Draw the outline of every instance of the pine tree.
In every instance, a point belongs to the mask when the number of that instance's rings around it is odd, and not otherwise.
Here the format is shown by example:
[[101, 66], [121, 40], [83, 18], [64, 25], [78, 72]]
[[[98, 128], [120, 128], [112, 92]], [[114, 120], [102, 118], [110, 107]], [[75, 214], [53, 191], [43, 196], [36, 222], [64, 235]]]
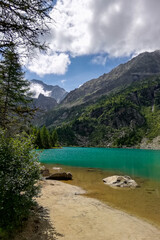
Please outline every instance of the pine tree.
[[58, 143], [58, 135], [56, 130], [53, 130], [51, 138], [52, 142], [52, 146], [55, 147]]
[[43, 147], [41, 139], [40, 129], [38, 129], [36, 133], [35, 145], [39, 148], [42, 149], [40, 148], [44, 148]]
[[40, 132], [40, 136], [42, 144], [42, 147], [45, 149], [47, 149], [51, 147], [50, 141], [50, 137], [49, 132], [46, 128], [47, 127], [43, 126]]
[[18, 56], [19, 55], [14, 52], [14, 46], [12, 46], [12, 47], [8, 49], [3, 53], [2, 60], [0, 63], [0, 126], [3, 128], [8, 128], [9, 126], [18, 124], [23, 121], [23, 122], [28, 120], [28, 116], [34, 112], [28, 107], [28, 105], [30, 101], [27, 97], [28, 87], [28, 83], [24, 78], [24, 74], [22, 71]]

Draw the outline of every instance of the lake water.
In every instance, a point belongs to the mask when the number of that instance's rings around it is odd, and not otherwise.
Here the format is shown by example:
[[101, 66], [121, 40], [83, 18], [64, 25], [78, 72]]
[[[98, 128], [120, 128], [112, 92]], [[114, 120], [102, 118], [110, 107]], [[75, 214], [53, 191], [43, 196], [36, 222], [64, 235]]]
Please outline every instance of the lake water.
[[[68, 183], [79, 186], [86, 190], [87, 190], [87, 196], [96, 198], [112, 206], [135, 215], [160, 226], [160, 151], [129, 149], [116, 149], [94, 148], [81, 148], [67, 147], [60, 149], [54, 149], [44, 150], [40, 155], [40, 161], [49, 168], [51, 173], [56, 172], [52, 167], [61, 167], [63, 171], [70, 171], [73, 176], [73, 180], [68, 182]], [[135, 189], [114, 189], [104, 184], [102, 180], [104, 178], [116, 174], [122, 174], [129, 175], [134, 178], [140, 187]]]
[[40, 157], [40, 161], [44, 163], [54, 163], [72, 166], [92, 168], [96, 168], [119, 171], [125, 174], [131, 175], [133, 177], [137, 176], [141, 177], [145, 177], [150, 179], [154, 179], [160, 181], [160, 151], [149, 150], [129, 149], [117, 149], [95, 148], [79, 148], [68, 147], [60, 149], [51, 149], [43, 151]]

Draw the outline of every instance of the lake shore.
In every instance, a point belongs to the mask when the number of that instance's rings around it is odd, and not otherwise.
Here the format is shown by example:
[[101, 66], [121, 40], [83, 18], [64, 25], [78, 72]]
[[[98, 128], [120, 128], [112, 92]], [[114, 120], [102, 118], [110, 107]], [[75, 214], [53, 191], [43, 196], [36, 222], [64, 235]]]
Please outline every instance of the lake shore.
[[[112, 208], [98, 200], [86, 197], [80, 194], [84, 194], [84, 190], [76, 186], [71, 185], [57, 181], [49, 180], [42, 183], [42, 193], [41, 197], [37, 199], [40, 206], [49, 211], [50, 224], [54, 226], [55, 230], [56, 237], [51, 239], [79, 240], [83, 239], [84, 240], [92, 239], [101, 240], [103, 239], [108, 240], [133, 240], [137, 239], [139, 240], [143, 239], [148, 240], [154, 239], [155, 240], [160, 240], [160, 230], [152, 225], [146, 222], [128, 214], [122, 211]], [[50, 238], [38, 238], [44, 240]]]

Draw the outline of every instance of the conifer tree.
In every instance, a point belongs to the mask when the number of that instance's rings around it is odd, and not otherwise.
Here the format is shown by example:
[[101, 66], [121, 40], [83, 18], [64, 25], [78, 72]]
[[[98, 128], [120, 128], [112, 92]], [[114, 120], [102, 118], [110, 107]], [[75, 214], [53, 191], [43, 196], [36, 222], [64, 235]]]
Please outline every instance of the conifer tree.
[[20, 122], [25, 121], [27, 120], [29, 115], [34, 112], [28, 107], [28, 105], [30, 101], [27, 97], [28, 87], [28, 83], [24, 78], [24, 74], [22, 71], [18, 55], [14, 50], [14, 46], [12, 46], [12, 47], [8, 49], [3, 53], [2, 60], [0, 63], [0, 126], [3, 128], [7, 128], [13, 124], [17, 124]]
[[40, 132], [40, 136], [42, 144], [42, 147], [46, 149], [50, 148], [51, 146], [50, 141], [50, 137], [49, 132], [45, 126], [43, 126]]
[[55, 147], [57, 145], [58, 141], [58, 135], [56, 130], [55, 129], [52, 133], [51, 138], [52, 142], [52, 146]]
[[43, 147], [41, 139], [40, 129], [38, 129], [36, 133], [35, 145], [39, 148], [42, 149], [40, 148], [44, 148]]

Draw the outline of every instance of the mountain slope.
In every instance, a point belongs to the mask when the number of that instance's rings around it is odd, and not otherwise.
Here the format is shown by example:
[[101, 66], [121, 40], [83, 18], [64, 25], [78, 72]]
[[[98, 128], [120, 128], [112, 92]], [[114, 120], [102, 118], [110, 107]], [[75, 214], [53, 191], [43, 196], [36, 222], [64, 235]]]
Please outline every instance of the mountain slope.
[[39, 94], [38, 98], [36, 98], [38, 99], [34, 98], [32, 103], [33, 107], [34, 108], [38, 109], [41, 113], [44, 112], [46, 112], [53, 109], [54, 107], [58, 105], [56, 100], [53, 98], [44, 96], [43, 94]]
[[160, 51], [156, 51], [151, 53], [146, 52], [139, 55], [128, 62], [120, 65], [114, 69], [109, 73], [103, 75], [96, 79], [91, 80], [82, 85], [81, 87], [70, 92], [61, 103], [62, 107], [69, 107], [79, 105], [88, 102], [95, 102], [96, 100], [97, 99], [103, 95], [107, 95], [112, 92], [114, 91], [114, 92], [123, 87], [125, 88], [133, 82], [142, 80], [146, 78], [147, 76], [151, 76], [157, 74], [159, 75], [160, 71]]
[[160, 135], [160, 124], [159, 126], [160, 118], [160, 77], [152, 77], [141, 82], [135, 83], [123, 90], [104, 98], [96, 103], [84, 108], [83, 111], [79, 112], [79, 116], [75, 116], [73, 120], [68, 121], [69, 117], [62, 123], [64, 124], [56, 129], [59, 136], [59, 140], [62, 145], [96, 146], [111, 147], [121, 147], [125, 146], [130, 147], [139, 144], [144, 137], [150, 140]]

